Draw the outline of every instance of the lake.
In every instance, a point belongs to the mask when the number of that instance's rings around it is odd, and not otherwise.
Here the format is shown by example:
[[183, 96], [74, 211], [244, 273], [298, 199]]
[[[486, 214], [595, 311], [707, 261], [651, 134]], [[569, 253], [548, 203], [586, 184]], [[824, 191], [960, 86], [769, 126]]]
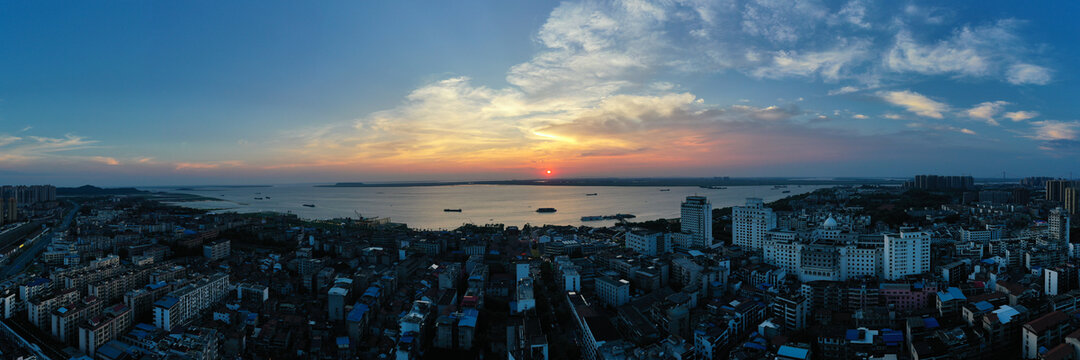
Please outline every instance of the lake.
[[[611, 226], [616, 220], [581, 221], [581, 217], [611, 215], [622, 213], [637, 215], [632, 221], [640, 221], [680, 217], [680, 203], [689, 195], [706, 195], [715, 209], [744, 204], [747, 197], [759, 197], [768, 202], [830, 186], [804, 185], [778, 189], [771, 186], [732, 186], [725, 189], [708, 189], [697, 187], [569, 186], [495, 185], [419, 186], [415, 187], [321, 187], [305, 184], [264, 187], [237, 187], [157, 188], [151, 190], [193, 194], [221, 200], [172, 203], [186, 207], [245, 213], [269, 211], [294, 214], [306, 219], [355, 218], [357, 213], [365, 217], [379, 217], [420, 229], [452, 229], [466, 223], [478, 224], [499, 223], [518, 226], [530, 224]], [[547, 207], [558, 209], [553, 213], [537, 213], [536, 208]], [[444, 212], [444, 209], [461, 209], [461, 212]], [[316, 207], [304, 207], [309, 203]]]

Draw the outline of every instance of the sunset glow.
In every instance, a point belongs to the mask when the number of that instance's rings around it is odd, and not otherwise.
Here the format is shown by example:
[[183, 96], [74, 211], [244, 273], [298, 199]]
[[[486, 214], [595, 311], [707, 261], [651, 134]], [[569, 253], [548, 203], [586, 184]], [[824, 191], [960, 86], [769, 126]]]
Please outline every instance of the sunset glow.
[[[1064, 68], [1075, 45], [1066, 26], [1016, 3], [999, 3], [995, 14], [973, 11], [976, 4], [807, 2], [794, 12], [789, 6], [752, 1], [723, 6], [707, 3], [569, 1], [560, 3], [439, 5], [421, 13], [404, 4], [341, 3], [312, 15], [297, 3], [275, 3], [255, 12], [225, 9], [219, 17], [196, 20], [182, 15], [204, 13], [197, 4], [173, 3], [134, 10], [107, 3], [65, 10], [29, 3], [0, 12], [0, 23], [20, 26], [0, 60], [0, 175], [42, 183], [74, 174], [106, 184], [179, 184], [267, 182], [304, 182], [492, 179], [534, 177], [542, 165], [540, 176], [892, 176], [932, 170], [993, 176], [1003, 170], [1016, 175], [1065, 175], [1054, 159], [1074, 158], [1080, 150], [1080, 127], [1071, 95], [1077, 86]], [[290, 38], [270, 36], [280, 23], [290, 23]], [[149, 25], [161, 14], [176, 15], [166, 28]], [[38, 51], [22, 51], [20, 44], [46, 44]], [[92, 88], [95, 98], [70, 92]]]

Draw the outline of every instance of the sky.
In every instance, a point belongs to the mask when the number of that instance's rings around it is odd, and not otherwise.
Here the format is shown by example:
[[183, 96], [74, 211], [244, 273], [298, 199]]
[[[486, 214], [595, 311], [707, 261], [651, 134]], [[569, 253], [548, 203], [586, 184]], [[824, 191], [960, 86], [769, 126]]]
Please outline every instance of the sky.
[[1080, 125], [1077, 69], [1080, 2], [934, 1], [635, 0], [629, 1], [324, 1], [219, 1], [0, 2], [0, 183], [119, 186], [288, 183], [303, 182], [528, 179], [547, 177], [799, 176], [818, 177], [869, 176], [903, 177], [926, 173], [983, 177], [1068, 176], [1080, 171]]

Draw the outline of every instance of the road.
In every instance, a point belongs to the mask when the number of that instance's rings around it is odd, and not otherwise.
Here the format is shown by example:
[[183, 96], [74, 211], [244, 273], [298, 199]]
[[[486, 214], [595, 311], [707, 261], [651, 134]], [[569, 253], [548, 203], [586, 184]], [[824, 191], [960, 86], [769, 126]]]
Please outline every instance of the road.
[[81, 204], [75, 203], [74, 208], [66, 215], [62, 224], [56, 228], [51, 230], [51, 233], [44, 235], [44, 238], [37, 241], [28, 248], [17, 255], [15, 259], [7, 266], [0, 270], [0, 279], [5, 279], [10, 276], [15, 275], [36, 258], [40, 252], [44, 250], [55, 236], [63, 233], [67, 230], [75, 216], [81, 208]]

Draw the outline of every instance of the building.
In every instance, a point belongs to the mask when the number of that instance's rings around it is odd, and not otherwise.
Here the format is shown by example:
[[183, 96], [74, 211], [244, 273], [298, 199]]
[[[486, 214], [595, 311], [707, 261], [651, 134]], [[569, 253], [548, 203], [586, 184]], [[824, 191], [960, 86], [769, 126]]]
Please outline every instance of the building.
[[906, 232], [902, 231], [898, 234], [884, 234], [883, 267], [883, 277], [888, 280], [896, 280], [905, 276], [921, 274], [930, 271], [930, 252], [931, 234], [927, 232]]
[[1068, 264], [1064, 264], [1056, 267], [1043, 269], [1043, 284], [1044, 294], [1050, 296], [1054, 296], [1065, 293], [1069, 291], [1077, 288], [1078, 276], [1078, 269], [1074, 266]]
[[1053, 311], [1026, 323], [1022, 326], [1022, 359], [1035, 359], [1039, 357], [1039, 349], [1044, 348], [1049, 349], [1060, 343], [1065, 335], [1071, 330], [1069, 323], [1070, 317], [1065, 313], [1061, 311]]
[[159, 328], [170, 330], [186, 325], [190, 320], [195, 318], [212, 305], [222, 300], [229, 291], [229, 283], [228, 274], [218, 273], [197, 280], [171, 292], [153, 303], [154, 325]]
[[748, 250], [757, 251], [762, 250], [768, 231], [776, 228], [777, 217], [770, 208], [765, 207], [762, 199], [758, 198], [747, 198], [745, 206], [737, 206], [733, 208], [732, 222], [733, 240], [734, 244]]
[[672, 238], [670, 233], [660, 232], [652, 232], [639, 229], [635, 229], [625, 233], [625, 246], [643, 255], [652, 256], [656, 256], [662, 254], [671, 252], [672, 244], [671, 245]]
[[109, 341], [118, 337], [124, 333], [132, 326], [133, 320], [133, 315], [130, 308], [122, 304], [116, 304], [105, 309], [101, 315], [91, 318], [80, 325], [78, 330], [79, 334], [78, 341], [80, 350], [94, 357], [97, 348]]
[[932, 191], [951, 190], [967, 190], [974, 189], [974, 182], [972, 176], [952, 176], [930, 175], [916, 175], [913, 184], [913, 188]]
[[5, 215], [5, 219], [6, 219], [5, 223], [14, 223], [18, 221], [18, 213], [17, 202], [16, 198], [12, 197], [7, 199], [7, 206]]
[[712, 232], [712, 206], [705, 196], [688, 196], [681, 206], [681, 230], [686, 242], [684, 245], [690, 248], [707, 248], [711, 247], [713, 243]]
[[581, 336], [582, 358], [592, 360], [602, 358], [599, 349], [608, 343], [620, 340], [620, 336], [615, 326], [610, 319], [596, 311], [584, 298], [580, 293], [568, 292], [567, 298], [573, 318], [575, 319], [579, 332]]
[[568, 268], [562, 272], [563, 280], [563, 291], [570, 292], [581, 292], [581, 276], [577, 269], [573, 268]]
[[460, 319], [457, 325], [457, 344], [460, 349], [468, 350], [473, 348], [479, 311], [475, 309], [464, 309]]
[[810, 311], [809, 301], [800, 295], [794, 294], [792, 295], [785, 295], [774, 297], [771, 306], [772, 315], [781, 326], [787, 331], [801, 330], [807, 326], [807, 316]]
[[220, 240], [215, 242], [203, 245], [203, 256], [209, 261], [214, 261], [223, 259], [229, 256], [231, 248], [231, 240]]
[[75, 289], [69, 289], [52, 295], [43, 295], [38, 299], [27, 302], [27, 314], [29, 322], [43, 331], [48, 331], [51, 327], [51, 313], [63, 304], [69, 304], [77, 300], [81, 294]]
[[0, 319], [8, 319], [15, 316], [16, 308], [20, 304], [17, 300], [17, 292], [10, 288], [0, 291]]
[[1064, 202], [1066, 195], [1066, 189], [1080, 186], [1080, 181], [1075, 181], [1060, 179], [1048, 180], [1045, 182], [1046, 190], [1046, 200], [1057, 202]]
[[1050, 246], [1056, 249], [1065, 249], [1069, 241], [1070, 231], [1070, 217], [1067, 211], [1061, 207], [1057, 207], [1050, 211], [1048, 219], [1048, 224], [1047, 237]]
[[248, 283], [241, 283], [237, 285], [237, 299], [244, 301], [264, 302], [269, 299], [269, 288], [263, 285]]
[[51, 315], [51, 325], [52, 335], [64, 343], [76, 343], [78, 339], [78, 327], [84, 321], [98, 316], [102, 313], [103, 305], [103, 300], [91, 296], [64, 306], [60, 307], [53, 311]]
[[542, 325], [537, 317], [518, 317], [511, 318], [507, 327], [507, 348], [509, 360], [548, 360], [548, 341], [546, 336], [543, 332]]
[[534, 295], [534, 291], [532, 278], [523, 278], [518, 280], [516, 287], [514, 302], [510, 304], [514, 313], [519, 313], [536, 308], [536, 301]]
[[328, 290], [328, 319], [331, 321], [341, 321], [345, 319], [345, 306], [349, 293], [349, 288], [335, 286]]
[[619, 307], [629, 302], [630, 284], [628, 280], [617, 280], [603, 276], [596, 278], [595, 285], [597, 296], [604, 304], [613, 307]]
[[1080, 213], [1080, 185], [1075, 185], [1072, 187], [1066, 188], [1064, 192], [1064, 200], [1063, 198], [1064, 207], [1068, 214], [1073, 215]]

